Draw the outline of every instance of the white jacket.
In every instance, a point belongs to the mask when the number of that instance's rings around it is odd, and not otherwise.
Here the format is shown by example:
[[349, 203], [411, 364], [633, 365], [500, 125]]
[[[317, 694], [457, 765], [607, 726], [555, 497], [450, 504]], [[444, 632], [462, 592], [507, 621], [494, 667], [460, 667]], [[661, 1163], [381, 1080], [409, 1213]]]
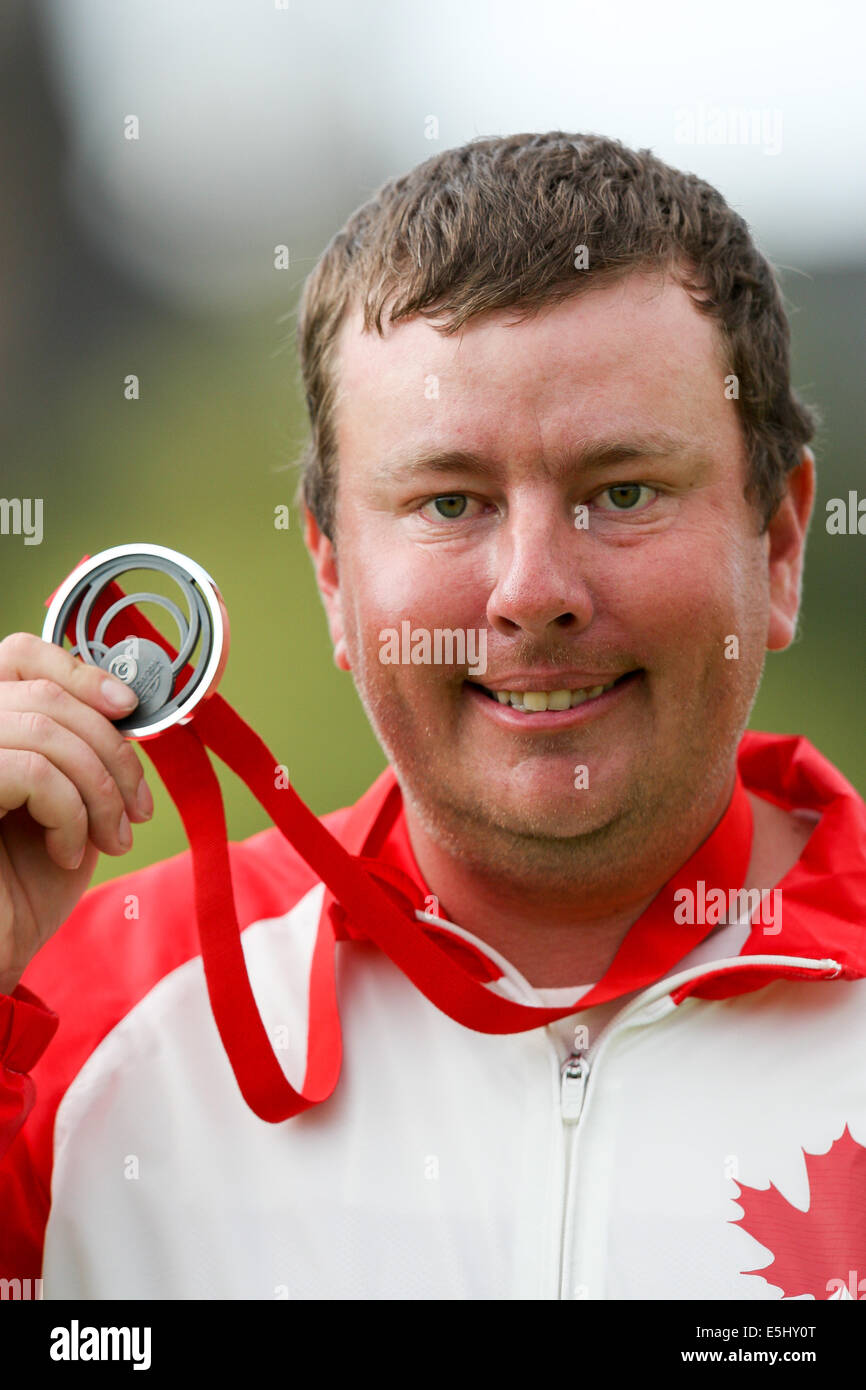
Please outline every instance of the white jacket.
[[[816, 826], [799, 862], [783, 881], [783, 930], [763, 937], [747, 920], [716, 928], [675, 970], [627, 1004], [605, 1003], [539, 1029], [499, 1036], [475, 1032], [441, 1013], [376, 946], [348, 938], [337, 943], [337, 981], [345, 1049], [340, 1081], [331, 1099], [278, 1125], [266, 1124], [245, 1107], [212, 1022], [193, 926], [188, 854], [92, 889], [0, 1010], [7, 1059], [0, 1085], [0, 1276], [42, 1278], [45, 1298], [562, 1299], [758, 1299], [866, 1297], [866, 813], [854, 789], [804, 740], [746, 734], [739, 764], [745, 786], [811, 816]], [[300, 1088], [307, 1063], [307, 980], [326, 891], [272, 829], [231, 848], [245, 957], [259, 1007], [288, 1079]], [[450, 922], [447, 934], [479, 948], [502, 972], [487, 988], [526, 1004], [560, 1004], [588, 986], [538, 991], [482, 940]], [[365, 837], [396, 785], [389, 769], [354, 809], [325, 818], [337, 838]], [[122, 919], [130, 894], [141, 902], [138, 920]]]

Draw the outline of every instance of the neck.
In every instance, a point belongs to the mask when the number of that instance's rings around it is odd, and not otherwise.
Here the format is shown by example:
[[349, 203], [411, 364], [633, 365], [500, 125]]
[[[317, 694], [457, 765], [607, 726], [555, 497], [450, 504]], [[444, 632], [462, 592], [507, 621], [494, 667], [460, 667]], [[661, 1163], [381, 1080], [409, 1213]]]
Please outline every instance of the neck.
[[[572, 873], [570, 886], [515, 872], [508, 857], [499, 855], [491, 866], [472, 862], [446, 839], [432, 836], [407, 802], [406, 813], [408, 833], [421, 874], [448, 917], [502, 954], [536, 987], [577, 987], [596, 982], [607, 970], [627, 933], [661, 888], [717, 826], [730, 800], [733, 778], [710, 814], [672, 849], [664, 852], [657, 846], [639, 862], [634, 856], [613, 855], [616, 873], [594, 877], [590, 889], [579, 870]], [[779, 808], [750, 794], [754, 825], [751, 857], [744, 888], [773, 888], [798, 859], [811, 828]], [[579, 896], [574, 893], [574, 880], [582, 882]], [[622, 873], [621, 864], [628, 863], [628, 874]]]

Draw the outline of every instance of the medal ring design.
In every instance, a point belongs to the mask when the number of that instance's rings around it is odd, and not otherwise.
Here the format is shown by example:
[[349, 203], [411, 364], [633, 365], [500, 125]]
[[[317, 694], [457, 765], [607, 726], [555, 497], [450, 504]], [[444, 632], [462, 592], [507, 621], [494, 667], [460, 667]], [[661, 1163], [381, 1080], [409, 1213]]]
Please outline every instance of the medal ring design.
[[[177, 724], [189, 724], [196, 707], [217, 689], [230, 649], [228, 615], [220, 593], [209, 573], [182, 553], [158, 545], [132, 544], [105, 550], [83, 562], [64, 580], [52, 598], [42, 631], [42, 638], [62, 647], [71, 619], [74, 623], [74, 644], [69, 651], [87, 663], [100, 667], [132, 687], [140, 701], [131, 714], [113, 722], [126, 737], [142, 740], [152, 737]], [[129, 633], [108, 642], [110, 626], [122, 630], [124, 609], [155, 604], [170, 614], [178, 628], [178, 650], [176, 658], [157, 642]], [[179, 603], [152, 591], [134, 591], [105, 606], [105, 589], [126, 572], [150, 570], [169, 577], [177, 586]], [[178, 689], [178, 680], [201, 638], [199, 654], [189, 679]]]

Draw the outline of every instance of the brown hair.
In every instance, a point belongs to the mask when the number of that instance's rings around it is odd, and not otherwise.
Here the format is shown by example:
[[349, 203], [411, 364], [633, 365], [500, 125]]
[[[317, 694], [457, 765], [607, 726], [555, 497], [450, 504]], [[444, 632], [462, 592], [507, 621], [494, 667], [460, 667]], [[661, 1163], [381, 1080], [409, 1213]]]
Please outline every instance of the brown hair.
[[[299, 306], [298, 347], [312, 434], [301, 458], [300, 494], [326, 536], [334, 540], [337, 469], [334, 414], [337, 385], [336, 338], [348, 311], [362, 307], [364, 329], [382, 332], [385, 307], [392, 322], [421, 313], [442, 333], [453, 334], [474, 314], [519, 305], [520, 317], [637, 268], [657, 268], [674, 276], [701, 311], [717, 319], [726, 370], [738, 377], [738, 404], [750, 466], [745, 495], [758, 509], [765, 527], [784, 494], [786, 477], [819, 424], [817, 413], [799, 400], [790, 387], [789, 327], [775, 271], [753, 244], [747, 225], [714, 188], [696, 176], [671, 168], [647, 150], [633, 151], [612, 138], [554, 132], [475, 140], [441, 153], [382, 185], [331, 240], [305, 283]], [[576, 247], [587, 247], [588, 268], [575, 270]]]

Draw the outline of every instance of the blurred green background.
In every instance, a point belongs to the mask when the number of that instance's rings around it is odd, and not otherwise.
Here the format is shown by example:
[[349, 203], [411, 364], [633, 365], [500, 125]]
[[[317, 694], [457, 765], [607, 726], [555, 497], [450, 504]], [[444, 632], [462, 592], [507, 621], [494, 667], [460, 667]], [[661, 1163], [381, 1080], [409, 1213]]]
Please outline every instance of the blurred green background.
[[[186, 553], [211, 572], [223, 594], [231, 619], [231, 651], [220, 691], [264, 739], [309, 804], [319, 813], [356, 799], [384, 766], [384, 758], [365, 720], [350, 677], [334, 667], [324, 615], [294, 505], [297, 472], [289, 463], [303, 434], [293, 354], [272, 315], [260, 322], [238, 321], [224, 334], [185, 332], [178, 327], [105, 343], [99, 355], [69, 364], [47, 410], [36, 410], [8, 447], [3, 494], [44, 496], [44, 543], [26, 547], [20, 537], [5, 537], [0, 545], [1, 631], [41, 630], [45, 599], [80, 558], [116, 544], [151, 541]], [[151, 823], [134, 827], [135, 848], [122, 858], [101, 857], [94, 883], [187, 847], [180, 820], [145, 752], [139, 751], [158, 807]], [[250, 792], [214, 757], [225, 798], [231, 838], [243, 838], [270, 823]], [[123, 399], [122, 377], [133, 369], [141, 380], [140, 400]], [[289, 530], [274, 528], [274, 507], [291, 505]]]
[[[105, 254], [72, 214], [65, 193], [67, 126], [46, 71], [44, 39], [24, 6], [17, 29], [0, 60], [0, 170], [5, 194], [0, 209], [3, 293], [0, 297], [0, 496], [44, 498], [44, 543], [27, 547], [20, 536], [0, 536], [0, 633], [41, 630], [45, 599], [83, 555], [129, 541], [155, 542], [185, 552], [211, 573], [225, 596], [232, 623], [231, 655], [220, 691], [269, 744], [310, 806], [318, 813], [355, 801], [385, 764], [348, 676], [334, 667], [322, 608], [294, 506], [296, 460], [307, 431], [293, 342], [296, 302], [304, 278], [325, 242], [383, 175], [384, 156], [366, 177], [334, 164], [315, 204], [289, 272], [268, 269], [267, 286], [234, 307], [194, 308], [120, 269], [121, 254]], [[864, 466], [863, 324], [866, 319], [866, 264], [826, 264], [783, 273], [794, 338], [794, 384], [825, 418], [817, 444], [819, 497], [809, 543], [800, 637], [789, 651], [769, 657], [752, 727], [805, 735], [866, 793], [866, 746], [862, 722], [865, 628], [863, 598], [864, 538], [826, 534], [826, 499], [865, 489]], [[101, 858], [94, 883], [186, 849], [183, 826], [145, 752], [140, 753], [158, 806], [151, 824], [134, 827], [135, 848], [123, 858]], [[231, 839], [243, 839], [269, 823], [247, 790], [215, 760], [225, 796]], [[262, 219], [259, 244], [241, 246], [236, 257], [268, 264], [287, 227]], [[123, 379], [132, 372], [140, 378], [140, 400], [124, 400]], [[291, 506], [290, 530], [274, 529], [274, 507]], [[400, 169], [433, 152], [420, 137], [415, 158], [396, 162]]]

